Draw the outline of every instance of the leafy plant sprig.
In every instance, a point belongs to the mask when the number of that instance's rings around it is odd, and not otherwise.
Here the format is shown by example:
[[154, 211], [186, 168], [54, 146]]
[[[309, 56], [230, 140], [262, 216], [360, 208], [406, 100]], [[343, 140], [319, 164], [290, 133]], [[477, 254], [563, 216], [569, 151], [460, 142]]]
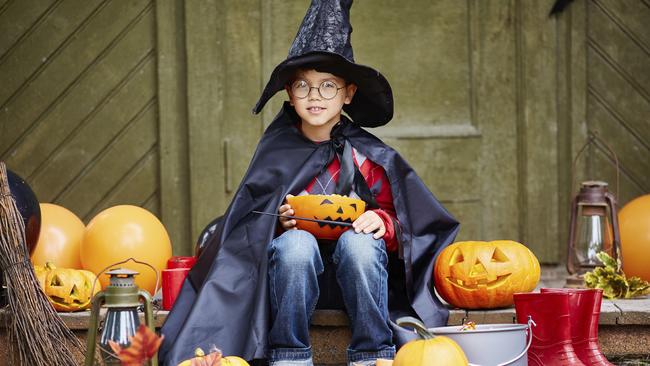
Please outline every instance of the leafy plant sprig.
[[623, 271], [618, 271], [619, 266], [617, 262], [605, 252], [601, 252], [596, 255], [604, 265], [604, 267], [598, 267], [584, 275], [585, 283], [589, 288], [603, 289], [603, 296], [610, 299], [612, 298], [627, 299], [645, 295], [650, 293], [650, 283], [636, 276], [627, 278]]

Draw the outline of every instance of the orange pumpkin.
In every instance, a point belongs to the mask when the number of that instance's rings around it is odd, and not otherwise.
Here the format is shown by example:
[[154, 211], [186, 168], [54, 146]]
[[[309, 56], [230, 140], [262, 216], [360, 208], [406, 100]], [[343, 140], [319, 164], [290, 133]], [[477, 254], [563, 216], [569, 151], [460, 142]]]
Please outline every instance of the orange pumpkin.
[[434, 271], [435, 286], [441, 297], [454, 306], [466, 309], [489, 309], [509, 306], [513, 304], [513, 294], [517, 292], [529, 292], [534, 289], [540, 279], [540, 265], [534, 254], [525, 246], [517, 242], [506, 240], [488, 242], [476, 241], [457, 242], [444, 249], [437, 258]]
[[[355, 221], [361, 214], [365, 212], [366, 203], [362, 200], [334, 194], [332, 195], [308, 195], [288, 197], [286, 202], [292, 207], [295, 216], [321, 220], [340, 221], [351, 223]], [[300, 220], [296, 220], [298, 229], [306, 230], [314, 235], [317, 239], [337, 240], [349, 227], [332, 224], [326, 224]]]
[[250, 366], [245, 360], [239, 357], [235, 356], [227, 356], [222, 358], [222, 366]]
[[239, 357], [235, 356], [228, 356], [222, 357], [221, 351], [217, 349], [213, 351], [206, 355], [204, 351], [200, 348], [195, 349], [195, 357], [184, 361], [176, 366], [244, 366], [250, 366], [245, 360]]
[[397, 324], [401, 326], [409, 326], [414, 327], [418, 334], [422, 339], [411, 341], [402, 346], [396, 354], [393, 362], [393, 366], [422, 366], [435, 365], [458, 366], [468, 366], [468, 360], [460, 346], [450, 338], [443, 336], [435, 336], [425, 328], [424, 324], [415, 318], [407, 317], [397, 319]]
[[84, 310], [90, 307], [93, 296], [100, 291], [101, 286], [98, 280], [93, 291], [92, 287], [96, 277], [91, 271], [55, 267], [52, 263], [48, 262], [45, 267], [35, 265], [34, 270], [38, 281], [49, 300], [57, 311], [69, 312], [74, 311]]

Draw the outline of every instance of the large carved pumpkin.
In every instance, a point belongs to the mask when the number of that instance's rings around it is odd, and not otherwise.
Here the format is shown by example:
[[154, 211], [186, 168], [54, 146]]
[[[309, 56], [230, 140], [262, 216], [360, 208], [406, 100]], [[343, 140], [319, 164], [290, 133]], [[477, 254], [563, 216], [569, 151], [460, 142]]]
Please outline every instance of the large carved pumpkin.
[[[295, 216], [321, 220], [340, 221], [351, 223], [355, 221], [365, 211], [366, 203], [362, 200], [334, 194], [335, 195], [308, 195], [288, 197], [286, 202], [292, 207]], [[312, 222], [301, 220], [296, 220], [298, 229], [306, 230], [314, 235], [317, 239], [337, 240], [349, 227], [332, 224], [327, 224]]]
[[448, 302], [457, 307], [467, 309], [489, 309], [509, 306], [513, 304], [513, 294], [517, 292], [528, 292], [534, 289], [540, 277], [540, 265], [534, 254], [525, 246], [517, 242], [506, 240], [488, 242], [474, 241], [458, 242], [449, 246], [442, 251], [436, 260], [434, 272], [435, 286], [439, 294]]
[[90, 271], [64, 268], [58, 268], [49, 262], [45, 266], [34, 265], [34, 270], [41, 287], [57, 311], [68, 312], [82, 310], [89, 308], [91, 304], [92, 297], [101, 290], [101, 286], [98, 280], [93, 291], [92, 288], [96, 276]]

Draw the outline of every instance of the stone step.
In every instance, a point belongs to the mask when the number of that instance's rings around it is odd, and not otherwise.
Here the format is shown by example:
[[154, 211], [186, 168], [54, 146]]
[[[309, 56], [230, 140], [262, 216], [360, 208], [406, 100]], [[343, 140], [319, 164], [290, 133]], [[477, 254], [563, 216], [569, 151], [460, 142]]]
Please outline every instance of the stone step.
[[[601, 311], [599, 333], [599, 340], [602, 350], [607, 356], [650, 355], [650, 297], [640, 299], [628, 300], [603, 300]], [[333, 310], [316, 310], [312, 318], [310, 333], [314, 354], [315, 364], [324, 366], [345, 365], [346, 350], [351, 336], [347, 315], [343, 311]], [[515, 316], [515, 308], [493, 310], [469, 311], [451, 308], [448, 325], [460, 325], [466, 320], [471, 320], [479, 324], [513, 323]], [[73, 330], [83, 340], [89, 325], [90, 311], [74, 313], [60, 313], [61, 317], [69, 328]], [[7, 344], [5, 326], [7, 318], [6, 310], [0, 308], [0, 344]], [[155, 311], [154, 318], [157, 329], [163, 324], [168, 312], [164, 311]], [[8, 347], [0, 347], [0, 365], [6, 365]]]
[[[609, 357], [619, 357], [629, 355], [650, 355], [650, 298], [646, 298], [626, 300], [603, 300], [599, 322], [599, 341], [602, 351]], [[316, 310], [312, 318], [310, 333], [314, 354], [314, 359], [317, 364], [325, 366], [345, 365], [345, 359], [346, 351], [351, 335], [346, 314], [342, 311], [332, 310]], [[514, 307], [494, 310], [471, 310], [451, 309], [447, 325], [461, 325], [466, 321], [472, 320], [477, 324], [510, 324], [515, 322], [516, 316]]]

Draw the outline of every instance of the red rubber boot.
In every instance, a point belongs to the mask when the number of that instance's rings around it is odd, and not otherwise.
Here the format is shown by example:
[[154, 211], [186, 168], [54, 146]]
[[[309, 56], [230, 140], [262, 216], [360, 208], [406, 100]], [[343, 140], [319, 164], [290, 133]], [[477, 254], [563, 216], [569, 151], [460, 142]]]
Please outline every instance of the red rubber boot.
[[516, 309], [517, 323], [526, 324], [530, 315], [537, 325], [533, 329], [533, 340], [528, 352], [528, 366], [586, 366], [580, 361], [573, 348], [571, 338], [571, 325], [569, 317], [568, 293], [516, 293], [514, 299]]
[[556, 292], [563, 292], [569, 294], [569, 303], [571, 327], [572, 344], [576, 353], [581, 361], [588, 366], [614, 366], [606, 358], [603, 354], [598, 343], [598, 327], [600, 311], [602, 300], [602, 290], [598, 289], [548, 289], [542, 288], [541, 293]]

